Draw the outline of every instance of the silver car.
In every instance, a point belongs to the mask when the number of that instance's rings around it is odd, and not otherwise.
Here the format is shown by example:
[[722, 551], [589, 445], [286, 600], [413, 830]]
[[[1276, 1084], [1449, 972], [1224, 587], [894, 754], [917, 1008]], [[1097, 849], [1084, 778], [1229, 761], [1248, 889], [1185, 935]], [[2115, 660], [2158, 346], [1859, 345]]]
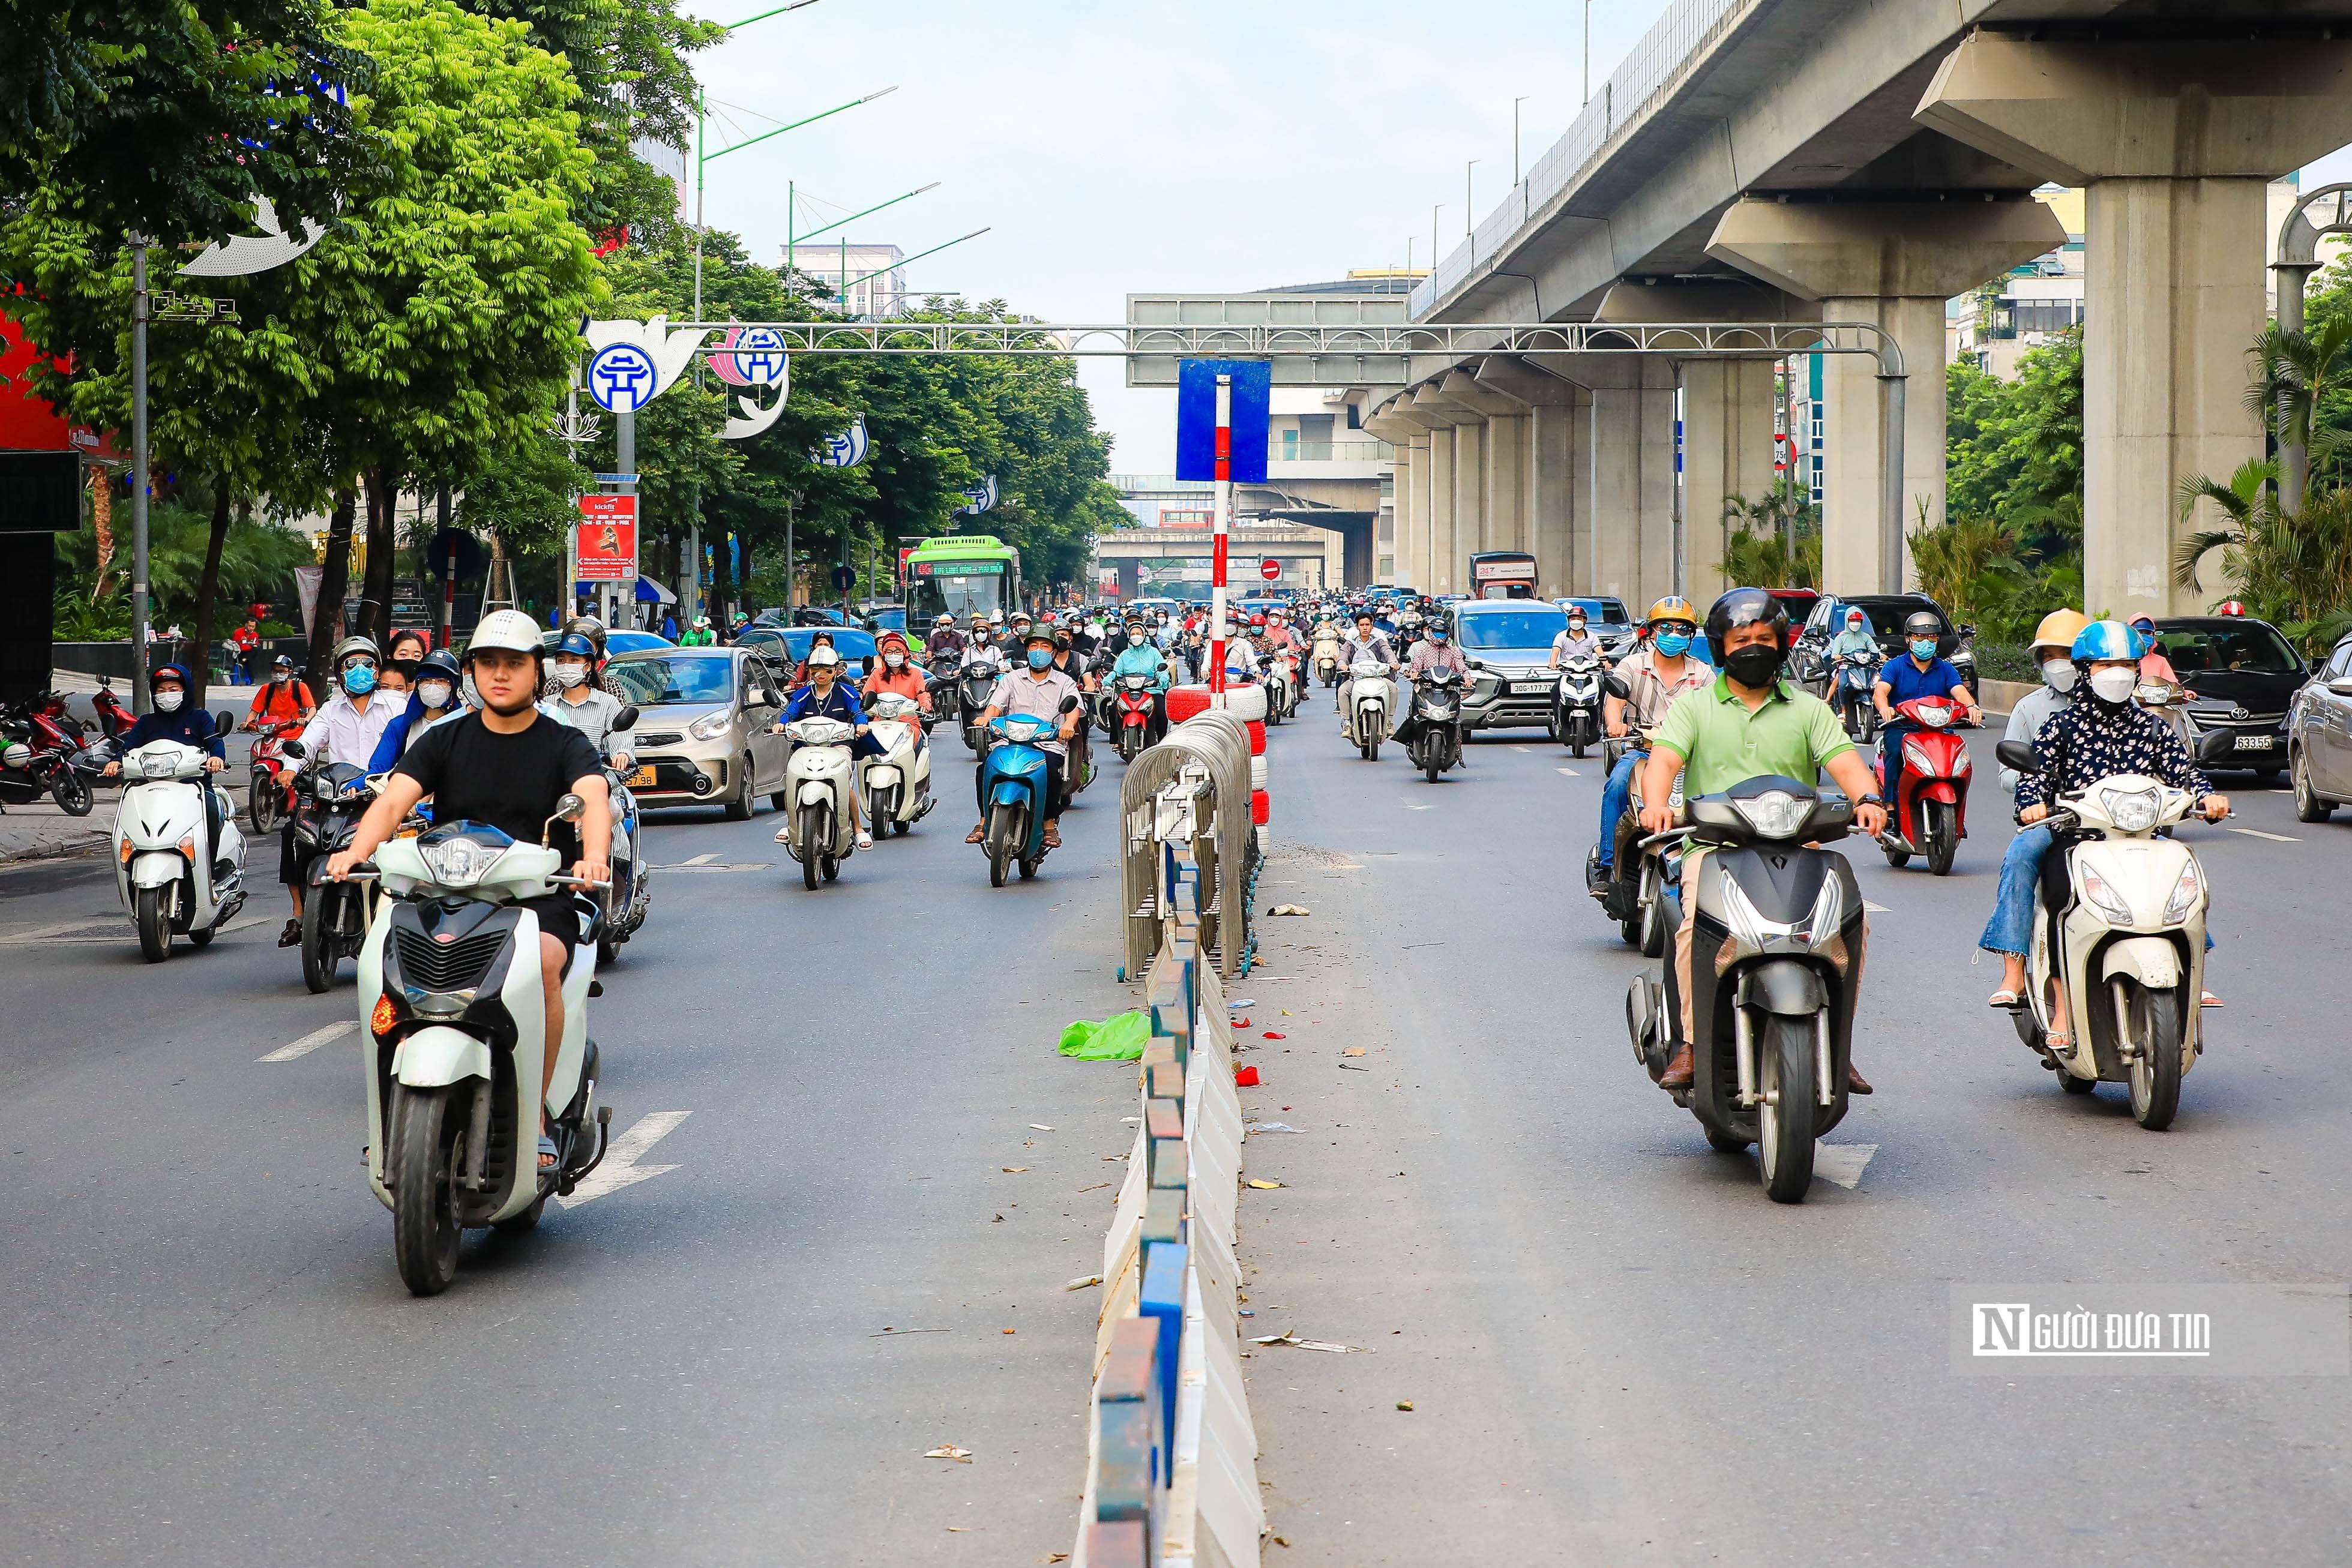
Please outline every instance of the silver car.
[[1473, 676], [1463, 706], [1466, 729], [1512, 727], [1548, 727], [1559, 673], [1549, 665], [1553, 640], [1567, 628], [1567, 612], [1554, 602], [1526, 600], [1463, 601], [1451, 606], [1456, 637]]
[[626, 782], [643, 808], [700, 804], [723, 804], [730, 820], [749, 820], [761, 794], [779, 801], [784, 788], [787, 738], [770, 732], [783, 706], [781, 685], [760, 653], [735, 646], [649, 650], [614, 656], [605, 668], [640, 711], [635, 728], [635, 768]]

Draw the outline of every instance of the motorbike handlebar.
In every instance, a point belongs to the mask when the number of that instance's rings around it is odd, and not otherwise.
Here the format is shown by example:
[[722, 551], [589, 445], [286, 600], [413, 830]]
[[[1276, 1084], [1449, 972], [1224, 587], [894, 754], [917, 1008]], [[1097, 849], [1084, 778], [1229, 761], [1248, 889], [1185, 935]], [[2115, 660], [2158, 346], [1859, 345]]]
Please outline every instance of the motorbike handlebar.
[[550, 883], [604, 891], [609, 890], [612, 884], [609, 881], [594, 881], [564, 874], [552, 874], [546, 879]]

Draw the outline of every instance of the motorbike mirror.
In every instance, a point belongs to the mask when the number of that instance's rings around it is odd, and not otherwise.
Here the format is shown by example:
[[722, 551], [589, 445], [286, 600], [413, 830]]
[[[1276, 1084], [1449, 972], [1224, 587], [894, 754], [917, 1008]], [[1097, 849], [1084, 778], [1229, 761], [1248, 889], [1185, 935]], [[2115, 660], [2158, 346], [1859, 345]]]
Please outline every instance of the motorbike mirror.
[[1081, 705], [1079, 698], [1074, 695], [1066, 698], [1059, 711], [1065, 715], [1077, 711]]
[[307, 748], [299, 739], [294, 737], [289, 736], [281, 739], [279, 743], [281, 754], [298, 759], [305, 758], [309, 756]]
[[575, 822], [584, 814], [585, 801], [579, 794], [568, 792], [560, 798], [554, 812], [547, 819], [542, 831], [542, 845], [547, 844], [551, 838], [552, 826], [558, 821]]
[[615, 730], [633, 729], [640, 716], [638, 707], [634, 705], [626, 705], [622, 707], [614, 716], [611, 727]]
[[1607, 694], [1622, 701], [1630, 699], [1630, 687], [1623, 678], [1614, 673], [1604, 673], [1601, 678], [1603, 687]]
[[2210, 766], [2228, 760], [2234, 753], [2236, 733], [2229, 730], [2216, 730], [2205, 736], [2198, 744], [2196, 755], [2200, 763]]
[[214, 731], [215, 736], [224, 737], [231, 734], [236, 728], [236, 721], [233, 715], [226, 710], [214, 714]]
[[2021, 773], [2038, 772], [2039, 763], [2033, 745], [2029, 741], [2005, 739], [1997, 743], [1995, 749], [1998, 760], [2004, 766]]

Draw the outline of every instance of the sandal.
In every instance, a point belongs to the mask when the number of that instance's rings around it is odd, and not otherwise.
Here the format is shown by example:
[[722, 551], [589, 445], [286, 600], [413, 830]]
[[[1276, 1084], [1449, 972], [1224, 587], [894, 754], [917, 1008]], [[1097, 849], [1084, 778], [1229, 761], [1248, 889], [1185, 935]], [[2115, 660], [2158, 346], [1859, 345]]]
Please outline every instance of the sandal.
[[543, 1171], [552, 1170], [556, 1165], [557, 1155], [556, 1145], [551, 1135], [542, 1134], [538, 1140], [539, 1168]]
[[968, 836], [965, 841], [968, 844], [978, 844], [982, 841], [984, 835], [984, 824], [975, 827]]
[[1996, 990], [1988, 999], [1988, 1007], [1997, 1009], [2014, 1011], [2023, 1004], [2024, 998], [2021, 993], [2005, 988]]
[[856, 834], [856, 847], [859, 850], [870, 850], [873, 846], [874, 841], [870, 832], [862, 829]]

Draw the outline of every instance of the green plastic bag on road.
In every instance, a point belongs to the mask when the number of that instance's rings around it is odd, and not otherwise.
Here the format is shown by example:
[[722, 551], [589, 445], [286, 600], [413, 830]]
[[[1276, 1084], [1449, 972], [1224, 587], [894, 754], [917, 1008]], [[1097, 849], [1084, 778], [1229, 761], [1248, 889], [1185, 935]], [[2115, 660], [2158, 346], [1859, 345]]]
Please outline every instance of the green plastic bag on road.
[[1073, 1021], [1062, 1031], [1057, 1049], [1063, 1056], [1087, 1061], [1130, 1061], [1139, 1059], [1150, 1036], [1149, 1014], [1139, 1010], [1119, 1014], [1099, 1022]]

